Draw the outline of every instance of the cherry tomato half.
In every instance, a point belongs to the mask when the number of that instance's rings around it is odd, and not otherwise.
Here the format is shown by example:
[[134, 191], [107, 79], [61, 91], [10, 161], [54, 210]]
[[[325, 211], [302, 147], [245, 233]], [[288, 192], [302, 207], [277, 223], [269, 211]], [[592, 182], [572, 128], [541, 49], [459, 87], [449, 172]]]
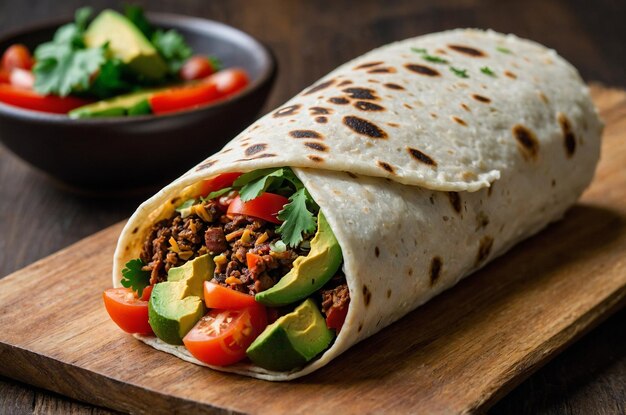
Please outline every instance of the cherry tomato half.
[[235, 93], [245, 88], [249, 82], [248, 76], [244, 70], [236, 68], [230, 68], [215, 73], [202, 82], [215, 84], [220, 97], [226, 97]]
[[254, 298], [254, 296], [242, 293], [215, 283], [208, 281], [204, 281], [204, 296], [205, 304], [207, 308], [225, 309], [234, 310], [258, 305]]
[[232, 186], [233, 182], [243, 173], [235, 172], [233, 173], [226, 173], [220, 174], [212, 178], [204, 180], [201, 187], [200, 196], [205, 197], [210, 193], [224, 188]]
[[121, 329], [128, 333], [151, 334], [152, 330], [148, 322], [148, 301], [136, 298], [135, 293], [131, 290], [127, 288], [111, 288], [103, 291], [103, 296], [105, 307], [111, 318]]
[[211, 83], [196, 83], [196, 84], [169, 89], [156, 93], [149, 98], [149, 102], [154, 114], [164, 114], [192, 108], [209, 103], [219, 98], [219, 94], [216, 85]]
[[277, 217], [277, 215], [289, 201], [286, 197], [276, 194], [265, 192], [256, 198], [246, 202], [242, 202], [240, 196], [237, 196], [230, 204], [226, 215], [231, 218], [238, 214], [250, 216], [266, 220], [266, 221], [278, 224], [283, 223]]
[[12, 105], [23, 108], [44, 112], [64, 114], [75, 108], [85, 105], [91, 102], [83, 99], [69, 96], [65, 97], [52, 96], [52, 95], [47, 96], [41, 95], [31, 90], [15, 87], [11, 85], [0, 83], [0, 101]]
[[191, 354], [199, 360], [209, 365], [222, 366], [233, 364], [245, 358], [248, 347], [267, 325], [267, 320], [264, 308], [260, 305], [236, 310], [222, 310], [214, 309], [199, 320], [183, 339], [184, 344]]
[[180, 70], [179, 75], [181, 79], [188, 81], [194, 80], [198, 80], [207, 77], [217, 71], [210, 59], [205, 56], [199, 55], [195, 55], [188, 59], [183, 65]]
[[2, 57], [2, 68], [7, 71], [10, 71], [16, 68], [28, 70], [32, 68], [34, 62], [30, 52], [27, 47], [21, 44], [14, 44], [7, 49], [4, 53]]
[[7, 71], [0, 69], [0, 84], [3, 83], [10, 83], [10, 73]]

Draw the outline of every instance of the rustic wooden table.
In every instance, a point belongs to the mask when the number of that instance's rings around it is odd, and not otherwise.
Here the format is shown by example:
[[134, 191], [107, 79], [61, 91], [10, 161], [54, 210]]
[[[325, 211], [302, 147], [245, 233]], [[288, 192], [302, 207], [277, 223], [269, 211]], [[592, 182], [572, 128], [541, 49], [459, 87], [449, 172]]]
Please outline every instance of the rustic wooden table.
[[[162, 0], [137, 2], [147, 9], [206, 17], [234, 25], [258, 37], [276, 52], [281, 71], [266, 110], [273, 108], [339, 64], [376, 46], [407, 37], [455, 27], [487, 27], [531, 38], [556, 49], [579, 69], [585, 79], [599, 81], [608, 85], [626, 87], [626, 54], [623, 44], [626, 39], [626, 3], [622, 0], [573, 0], [481, 1], [477, 0], [367, 1], [249, 1]], [[3, 276], [128, 216], [143, 197], [112, 200], [86, 198], [64, 192], [56, 188], [46, 179], [0, 146], [0, 276]], [[607, 414], [626, 413], [626, 310], [622, 310], [577, 342], [519, 386], [492, 408], [491, 413]], [[110, 411], [81, 403], [7, 379], [0, 378], [0, 412], [12, 414], [45, 413], [106, 414]], [[69, 16], [85, 2], [43, 0], [36, 2], [0, 2], [0, 29], [7, 30], [50, 18]], [[93, 8], [115, 7], [120, 3], [112, 0], [91, 1]]]

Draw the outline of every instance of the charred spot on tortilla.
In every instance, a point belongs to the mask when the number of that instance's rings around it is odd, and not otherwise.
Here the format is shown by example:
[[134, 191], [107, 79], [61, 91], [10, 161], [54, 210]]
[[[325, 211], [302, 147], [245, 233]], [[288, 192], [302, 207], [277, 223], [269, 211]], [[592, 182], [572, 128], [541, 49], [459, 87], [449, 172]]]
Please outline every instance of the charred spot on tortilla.
[[217, 162], [217, 160], [209, 160], [197, 166], [196, 171], [199, 171], [204, 169], [209, 168]]
[[324, 160], [323, 158], [315, 155], [308, 155], [307, 157], [311, 160], [315, 162], [323, 162]]
[[246, 148], [245, 153], [246, 156], [251, 156], [255, 154], [259, 153], [263, 151], [267, 148], [267, 144], [259, 143], [261, 144], [256, 144], [249, 146], [251, 147]]
[[393, 290], [389, 289], [387, 291], [387, 298], [390, 298], [392, 293], [392, 291]]
[[440, 72], [434, 69], [427, 66], [416, 64], [405, 64], [405, 67], [409, 70], [418, 74], [428, 76], [434, 77], [441, 76]]
[[277, 118], [278, 117], [282, 117], [297, 114], [297, 111], [301, 108], [301, 104], [293, 104], [295, 105], [288, 106], [280, 109], [274, 112], [273, 117]]
[[465, 103], [461, 103], [460, 105], [462, 109], [467, 110], [465, 111], [471, 112], [471, 110]]
[[405, 90], [405, 88], [400, 85], [393, 83], [385, 83], [384, 86], [390, 89], [397, 90]]
[[328, 120], [327, 117], [323, 116], [318, 116], [317, 118], [316, 116], [314, 120], [318, 123], [324, 124], [327, 123]]
[[225, 148], [227, 149], [223, 149], [219, 152], [223, 154], [224, 154], [232, 151], [232, 148]]
[[490, 222], [490, 220], [486, 213], [483, 211], [479, 211], [476, 216], [476, 226], [475, 231], [486, 228]]
[[429, 273], [430, 277], [430, 285], [432, 286], [436, 283], [440, 276], [442, 268], [443, 262], [442, 264], [442, 259], [438, 256], [434, 256], [431, 261]]
[[328, 102], [338, 105], [345, 105], [349, 104], [349, 100], [343, 97], [332, 97], [328, 99]]
[[451, 192], [447, 192], [448, 198], [455, 212], [456, 211], [459, 215], [461, 212], [461, 198], [458, 192], [457, 192], [449, 191]]
[[482, 51], [473, 47], [455, 44], [452, 44], [447, 47], [457, 52], [465, 54], [474, 57], [484, 57], [487, 55]]
[[363, 289], [362, 290], [364, 298], [364, 302], [366, 307], [370, 305], [369, 304], [371, 300], [371, 293], [367, 286], [365, 285], [363, 285]]
[[356, 87], [344, 88], [343, 92], [347, 94], [349, 98], [363, 100], [376, 100], [380, 99], [375, 95], [375, 90], [367, 88]]
[[549, 99], [547, 97], [543, 92], [539, 91], [538, 94], [539, 98], [545, 103], [547, 104], [549, 103]]
[[562, 113], [558, 113], [557, 117], [564, 137], [564, 142], [566, 154], [569, 159], [574, 155], [576, 148], [576, 139], [574, 135], [572, 130], [571, 125], [567, 117]]
[[517, 75], [512, 72], [511, 72], [507, 70], [505, 70], [504, 73], [504, 75], [512, 79], [517, 79]]
[[356, 331], [360, 332], [362, 331], [363, 325], [361, 322], [358, 327], [358, 330]]
[[180, 197], [176, 196], [178, 197], [175, 197], [170, 200], [170, 204], [174, 205], [178, 203], [180, 201]]
[[135, 227], [132, 231], [132, 234], [136, 234], [139, 230], [139, 227]]
[[536, 137], [534, 133], [529, 129], [522, 125], [518, 124], [513, 127], [512, 131], [513, 135], [517, 141], [518, 145], [523, 157], [526, 159], [536, 159], [539, 149], [539, 142]]
[[473, 94], [472, 97], [474, 99], [477, 101], [484, 103], [490, 103], [491, 101], [492, 100], [484, 96], [476, 94]]
[[434, 113], [430, 113], [430, 116], [435, 119], [438, 118], [438, 115]]
[[372, 74], [383, 73], [393, 73], [397, 72], [395, 68], [391, 67], [385, 67], [383, 68], [374, 68], [370, 70], [369, 70], [366, 72]]
[[467, 123], [462, 119], [456, 116], [451, 116], [451, 119], [457, 123], [463, 126], [467, 126]]
[[337, 85], [338, 87], [352, 84], [354, 82], [350, 80], [345, 80], [341, 82]]
[[407, 150], [412, 157], [416, 160], [422, 163], [426, 164], [430, 166], [437, 166], [437, 163], [430, 157], [424, 153], [417, 149], [409, 147], [407, 147]]
[[312, 116], [313, 115], [326, 115], [331, 113], [333, 111], [332, 110], [327, 108], [316, 106], [314, 107], [310, 107], [309, 110]]
[[386, 132], [374, 124], [364, 119], [354, 116], [345, 116], [343, 119], [343, 123], [349, 128], [355, 132], [359, 134], [367, 136], [371, 138], [380, 139], [387, 139], [388, 137]]
[[404, 103], [403, 106], [408, 109], [412, 110], [413, 108], [411, 105]]
[[388, 163], [381, 161], [377, 161], [378, 166], [382, 168], [388, 172], [392, 174], [395, 174], [395, 171], [393, 167]]
[[346, 170], [346, 174], [350, 177], [354, 179], [358, 178], [359, 177], [355, 174], [351, 172], [347, 171]]
[[493, 245], [494, 239], [490, 236], [484, 236], [480, 241], [478, 250], [476, 258], [475, 265], [476, 266], [480, 265], [484, 260], [486, 260], [490, 253]]
[[554, 179], [552, 179], [551, 184], [552, 187], [555, 187], [556, 185], [556, 180]]
[[256, 159], [267, 158], [276, 157], [276, 154], [268, 153], [264, 153], [251, 158], [249, 159], [252, 160]]
[[364, 111], [381, 111], [385, 110], [385, 108], [379, 105], [366, 101], [358, 101], [353, 105], [358, 109]]
[[411, 267], [409, 267], [407, 271], [408, 276], [412, 276], [413, 274], [413, 268]]
[[308, 95], [317, 92], [326, 88], [327, 88], [332, 85], [335, 81], [336, 80], [333, 79], [326, 81], [319, 84], [315, 85], [306, 91], [305, 91], [303, 95]]
[[313, 142], [305, 142], [304, 145], [308, 147], [317, 151], [324, 152], [328, 151], [328, 147], [325, 145], [321, 143]]
[[387, 122], [389, 123], [385, 123], [388, 125], [395, 128], [399, 127], [399, 124], [391, 122]]
[[382, 61], [377, 61], [375, 62], [371, 62], [362, 64], [355, 67], [356, 70], [361, 69], [371, 68], [371, 67], [379, 65], [385, 63]]
[[376, 246], [374, 252], [375, 252], [375, 256], [378, 257], [380, 256], [380, 251], [378, 246]]
[[313, 130], [293, 130], [289, 132], [289, 134], [292, 138], [298, 138], [296, 139], [304, 138], [308, 138], [323, 139], [323, 136], [319, 133]]

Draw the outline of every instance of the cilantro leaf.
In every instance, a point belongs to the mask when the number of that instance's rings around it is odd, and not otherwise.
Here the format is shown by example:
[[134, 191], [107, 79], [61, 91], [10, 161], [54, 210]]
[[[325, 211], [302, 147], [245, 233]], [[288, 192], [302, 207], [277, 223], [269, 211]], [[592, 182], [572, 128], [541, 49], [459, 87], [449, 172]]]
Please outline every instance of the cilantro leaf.
[[138, 297], [141, 297], [145, 288], [150, 285], [150, 272], [141, 270], [144, 264], [141, 259], [137, 258], [127, 262], [122, 270], [122, 276], [121, 283], [123, 287], [130, 288], [137, 293]]
[[124, 65], [120, 59], [113, 58], [104, 62], [100, 69], [98, 76], [93, 81], [88, 91], [100, 98], [108, 98], [131, 90], [134, 87], [124, 79]]
[[417, 48], [411, 47], [411, 51], [418, 53], [422, 55], [421, 58], [427, 61], [435, 63], [447, 64], [450, 62], [449, 61], [445, 59], [438, 56], [428, 54], [427, 50], [424, 48]]
[[269, 169], [265, 169], [253, 171], [240, 176], [233, 184], [234, 187], [241, 187], [240, 194], [241, 199], [245, 202], [253, 199], [261, 195], [264, 191], [273, 190], [285, 190], [281, 188], [285, 183], [290, 184], [294, 191], [303, 187], [302, 183], [289, 168], [283, 168], [273, 169]]
[[312, 233], [316, 231], [317, 225], [315, 216], [307, 208], [307, 202], [312, 203], [312, 198], [303, 186], [295, 192], [289, 199], [290, 202], [284, 206], [282, 210], [278, 213], [278, 219], [284, 221], [277, 231], [286, 245], [293, 247], [297, 246], [303, 239], [303, 234]]
[[41, 44], [35, 50], [34, 54], [36, 62], [33, 71], [35, 78], [34, 88], [38, 93], [65, 96], [73, 92], [82, 92], [89, 88], [91, 75], [96, 72], [105, 61], [105, 47], [86, 49], [83, 38], [84, 32], [91, 12], [90, 8], [80, 8], [75, 15], [75, 22], [61, 26], [56, 32], [52, 41]]
[[135, 5], [126, 5], [124, 8], [124, 15], [149, 39], [153, 36], [154, 32], [154, 28], [145, 16], [142, 7]]
[[189, 208], [195, 204], [197, 202], [196, 199], [190, 199], [188, 200], [187, 200], [176, 208], [175, 210], [178, 212], [182, 212], [184, 210]]
[[492, 69], [487, 66], [480, 68], [480, 71], [485, 74], [492, 77], [496, 77], [495, 71], [494, 73]]
[[205, 197], [200, 199], [203, 201], [214, 199], [223, 195], [230, 192], [232, 189], [232, 187], [227, 187], [210, 193]]
[[154, 32], [151, 39], [154, 46], [165, 60], [171, 73], [177, 73], [186, 60], [192, 55], [192, 49], [190, 48], [181, 34], [175, 30], [171, 29], [167, 31], [159, 30]]
[[451, 66], [450, 69], [454, 74], [462, 78], [469, 78], [469, 76], [467, 74], [467, 69], [462, 69], [456, 68]]
[[281, 168], [273, 171], [263, 176], [256, 180], [246, 184], [241, 188], [240, 193], [241, 200], [245, 202], [249, 201], [259, 196], [269, 188], [272, 184], [278, 180], [282, 180], [284, 172], [284, 169]]
[[499, 47], [496, 47], [496, 50], [502, 53], [509, 54], [513, 53], [507, 48], [501, 46], [497, 46]]

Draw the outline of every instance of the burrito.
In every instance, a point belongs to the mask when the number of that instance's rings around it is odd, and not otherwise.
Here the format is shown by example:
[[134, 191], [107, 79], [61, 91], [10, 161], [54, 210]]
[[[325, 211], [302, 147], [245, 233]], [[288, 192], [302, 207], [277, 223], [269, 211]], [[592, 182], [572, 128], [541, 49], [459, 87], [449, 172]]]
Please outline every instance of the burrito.
[[216, 369], [274, 381], [295, 379], [319, 369], [347, 349], [389, 325], [563, 215], [591, 181], [599, 156], [602, 124], [579, 73], [556, 52], [531, 41], [490, 31], [459, 29], [412, 38], [383, 46], [344, 64], [244, 130], [227, 145], [142, 204], [124, 227], [114, 255], [113, 288], [104, 294], [108, 312], [121, 327], [149, 345], [187, 361]]

